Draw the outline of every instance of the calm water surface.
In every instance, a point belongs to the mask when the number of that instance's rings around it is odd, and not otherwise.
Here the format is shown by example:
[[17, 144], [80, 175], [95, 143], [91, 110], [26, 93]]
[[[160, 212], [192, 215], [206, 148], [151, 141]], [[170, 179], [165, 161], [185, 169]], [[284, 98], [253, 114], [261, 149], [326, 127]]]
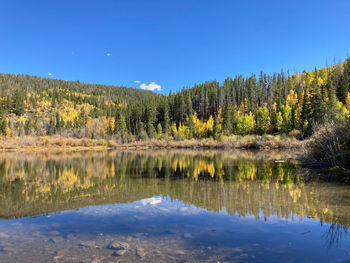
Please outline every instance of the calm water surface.
[[327, 182], [317, 175], [312, 175], [306, 170], [300, 168], [294, 158], [284, 153], [274, 154], [247, 152], [182, 152], [93, 152], [62, 154], [0, 154], [0, 262], [173, 262], [348, 262], [350, 258], [350, 238], [348, 231], [350, 220], [350, 186], [337, 183]]

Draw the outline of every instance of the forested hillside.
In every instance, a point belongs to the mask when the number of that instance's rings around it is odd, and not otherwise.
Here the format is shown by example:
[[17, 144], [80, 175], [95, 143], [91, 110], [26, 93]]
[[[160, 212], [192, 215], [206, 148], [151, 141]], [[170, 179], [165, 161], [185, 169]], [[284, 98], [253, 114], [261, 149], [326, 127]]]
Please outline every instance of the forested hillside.
[[86, 127], [88, 121], [97, 125], [101, 120], [105, 121], [111, 117], [116, 115], [118, 108], [124, 107], [130, 103], [143, 102], [158, 95], [152, 92], [133, 88], [93, 84], [86, 84], [84, 83], [52, 79], [26, 75], [0, 74], [0, 133], [7, 136], [22, 135], [50, 135], [58, 133], [65, 133], [71, 135], [75, 134], [73, 129]]
[[233, 79], [229, 77], [222, 84], [215, 81], [207, 82], [168, 96], [156, 95], [150, 92], [122, 87], [80, 84], [79, 82], [71, 82], [18, 75], [0, 75], [1, 94], [0, 101], [0, 131], [4, 136], [41, 135], [60, 134], [66, 136], [96, 138], [114, 138], [124, 141], [140, 140], [150, 138], [174, 138], [179, 140], [189, 138], [199, 138], [228, 136], [234, 134], [242, 135], [251, 134], [290, 134], [302, 138], [311, 135], [315, 126], [336, 120], [345, 120], [350, 118], [350, 57], [343, 63], [302, 73], [291, 74], [284, 72], [268, 75], [262, 72], [257, 76], [253, 74], [249, 77], [237, 76]]

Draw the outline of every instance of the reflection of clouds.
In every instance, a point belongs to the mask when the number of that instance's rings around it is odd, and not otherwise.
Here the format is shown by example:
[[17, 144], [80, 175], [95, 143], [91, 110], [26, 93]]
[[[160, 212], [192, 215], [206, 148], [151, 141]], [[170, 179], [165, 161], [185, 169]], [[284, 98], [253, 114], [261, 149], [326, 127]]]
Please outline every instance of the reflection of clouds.
[[160, 204], [162, 201], [162, 199], [159, 195], [158, 197], [154, 197], [140, 200], [141, 204], [145, 206], [148, 205], [153, 205]]
[[198, 208], [192, 205], [191, 206], [187, 206], [181, 207], [177, 210], [177, 214], [184, 216], [197, 215], [198, 215], [204, 212], [213, 213], [202, 208]]

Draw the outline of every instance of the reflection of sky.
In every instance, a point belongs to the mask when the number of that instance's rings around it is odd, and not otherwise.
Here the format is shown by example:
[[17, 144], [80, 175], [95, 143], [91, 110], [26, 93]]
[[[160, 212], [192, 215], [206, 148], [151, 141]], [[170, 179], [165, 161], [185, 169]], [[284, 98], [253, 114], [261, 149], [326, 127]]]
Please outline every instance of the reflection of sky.
[[[288, 219], [284, 218], [279, 218], [273, 214], [266, 219], [262, 211], [261, 210], [258, 219], [252, 214], [248, 214], [243, 217], [237, 214], [231, 215], [224, 208], [218, 213], [213, 211], [209, 211], [203, 208], [199, 208], [194, 205], [188, 205], [176, 199], [171, 199], [161, 195], [143, 199], [133, 202], [121, 204], [110, 204], [106, 205], [85, 207], [73, 212], [80, 216], [108, 217], [118, 215], [120, 216], [133, 215], [148, 217], [155, 216], [172, 216], [176, 217], [198, 215], [220, 217], [228, 218], [230, 222], [235, 222], [241, 224], [255, 224], [259, 222], [263, 224], [267, 223], [281, 226], [285, 225], [298, 224], [302, 223], [303, 225], [320, 224], [320, 219], [313, 220], [315, 219], [289, 214]], [[66, 211], [65, 213], [70, 213], [73, 211]]]
[[[145, 199], [141, 199], [141, 200], [124, 204], [113, 204], [98, 206], [93, 206], [82, 208], [77, 211], [78, 214], [86, 216], [110, 216], [123, 214], [127, 213], [134, 214], [153, 215], [170, 215], [172, 214], [180, 216], [193, 215], [200, 214], [206, 212], [206, 209], [198, 208], [193, 205], [186, 205], [182, 202], [177, 200], [172, 200], [166, 197], [160, 195]], [[71, 213], [68, 210], [67, 213]], [[222, 212], [226, 214], [226, 212]]]
[[[300, 217], [290, 215], [289, 222], [284, 218], [279, 218], [275, 216], [271, 216], [265, 220], [262, 211], [257, 220], [254, 215], [248, 214], [244, 217], [237, 215], [231, 215], [224, 209], [218, 213], [194, 206], [188, 205], [181, 201], [160, 195], [128, 203], [85, 207], [80, 209], [51, 214], [36, 218], [24, 218], [16, 220], [0, 220], [0, 232], [6, 232], [13, 237], [24, 231], [32, 232], [39, 230], [44, 226], [48, 232], [56, 230], [63, 234], [77, 233], [87, 239], [96, 239], [96, 236], [123, 236], [142, 235], [142, 238], [148, 242], [153, 243], [157, 240], [169, 241], [170, 243], [179, 242], [184, 246], [194, 250], [210, 247], [214, 247], [219, 255], [218, 249], [224, 249], [229, 255], [235, 248], [260, 258], [260, 262], [278, 262], [283, 261], [304, 262], [326, 262], [346, 259], [347, 251], [350, 247], [350, 237], [344, 233], [340, 240], [341, 246], [330, 246], [332, 240], [325, 236], [330, 226], [312, 218]], [[209, 250], [208, 255], [214, 253]]]

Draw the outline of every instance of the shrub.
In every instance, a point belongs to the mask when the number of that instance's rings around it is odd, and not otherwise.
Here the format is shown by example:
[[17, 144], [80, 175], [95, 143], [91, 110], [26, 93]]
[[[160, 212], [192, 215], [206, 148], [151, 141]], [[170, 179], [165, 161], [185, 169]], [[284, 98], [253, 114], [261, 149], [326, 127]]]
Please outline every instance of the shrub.
[[316, 127], [314, 133], [309, 144], [308, 151], [308, 155], [312, 158], [320, 162], [324, 165], [328, 167], [333, 167], [337, 166], [342, 168], [346, 170], [350, 170], [350, 138], [349, 134], [350, 128], [350, 120], [345, 120], [347, 121], [332, 122], [326, 125]]
[[114, 147], [118, 146], [118, 145], [115, 140], [108, 140], [108, 147]]
[[296, 137], [297, 138], [301, 136], [301, 134], [300, 130], [295, 129], [289, 132], [289, 136]]

